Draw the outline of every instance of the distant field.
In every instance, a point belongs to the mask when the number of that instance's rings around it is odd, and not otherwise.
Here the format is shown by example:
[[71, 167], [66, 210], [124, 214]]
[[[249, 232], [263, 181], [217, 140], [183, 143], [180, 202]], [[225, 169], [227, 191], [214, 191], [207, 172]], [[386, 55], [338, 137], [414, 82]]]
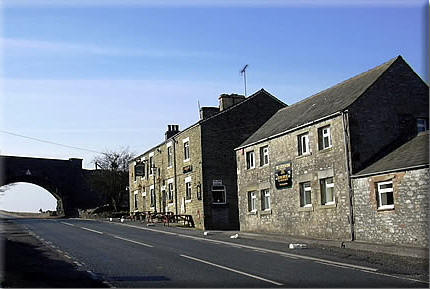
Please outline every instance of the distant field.
[[49, 212], [40, 213], [30, 212], [13, 212], [2, 210], [0, 210], [1, 215], [2, 214], [11, 216], [16, 217], [22, 217], [41, 218], [58, 218], [58, 216], [50, 216]]

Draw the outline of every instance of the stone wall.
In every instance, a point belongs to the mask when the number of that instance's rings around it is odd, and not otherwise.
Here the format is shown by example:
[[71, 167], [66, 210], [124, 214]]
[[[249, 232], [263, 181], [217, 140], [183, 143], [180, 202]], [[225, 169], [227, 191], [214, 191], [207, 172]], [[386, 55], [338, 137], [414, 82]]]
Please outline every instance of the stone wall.
[[[349, 240], [351, 237], [349, 221], [349, 191], [342, 115], [333, 118], [289, 133], [259, 144], [242, 149], [236, 151], [238, 167], [239, 214], [241, 230], [246, 231], [273, 232], [299, 236], [329, 239]], [[292, 188], [277, 189], [275, 185], [275, 166], [284, 162], [291, 162], [292, 170]], [[331, 205], [321, 205], [321, 196], [320, 179], [333, 176], [334, 184], [335, 203]], [[332, 141], [332, 147], [324, 150], [318, 150], [318, 128], [330, 125]], [[300, 207], [299, 183], [309, 181], [311, 185], [312, 207]], [[298, 135], [309, 132], [311, 154], [298, 156]], [[261, 196], [259, 192], [263, 189], [270, 189], [271, 210], [261, 210]], [[248, 192], [257, 190], [257, 212], [248, 212]], [[269, 149], [269, 165], [259, 167], [260, 153], [259, 148], [266, 145]], [[256, 165], [255, 169], [246, 169], [246, 153], [252, 149], [255, 153]]]
[[[356, 239], [359, 241], [420, 247], [428, 247], [429, 222], [429, 168], [420, 169], [353, 179], [354, 197], [354, 207]], [[377, 205], [377, 199], [374, 185], [378, 182], [388, 180], [393, 180], [394, 209], [386, 210], [378, 210]]]

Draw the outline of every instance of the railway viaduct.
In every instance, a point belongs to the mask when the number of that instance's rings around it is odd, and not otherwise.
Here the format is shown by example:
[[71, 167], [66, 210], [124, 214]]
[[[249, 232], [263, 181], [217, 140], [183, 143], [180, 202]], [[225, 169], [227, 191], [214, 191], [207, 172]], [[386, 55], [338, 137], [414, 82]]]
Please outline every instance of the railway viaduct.
[[37, 185], [49, 191], [57, 200], [57, 213], [69, 217], [78, 216], [78, 209], [86, 209], [95, 207], [101, 205], [102, 201], [100, 195], [96, 191], [92, 189], [89, 181], [92, 175], [92, 171], [82, 169], [82, 159], [72, 158], [68, 160], [49, 159], [0, 155], [0, 186], [18, 182], [25, 182]]

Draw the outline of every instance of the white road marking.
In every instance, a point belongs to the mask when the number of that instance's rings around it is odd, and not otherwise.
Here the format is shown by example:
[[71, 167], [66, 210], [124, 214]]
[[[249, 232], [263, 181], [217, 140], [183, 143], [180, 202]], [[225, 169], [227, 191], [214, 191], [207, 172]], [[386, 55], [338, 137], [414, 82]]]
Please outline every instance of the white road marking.
[[79, 228], [89, 231], [100, 234], [105, 234], [102, 232], [94, 230], [84, 227], [79, 227]]
[[70, 223], [64, 222], [60, 222], [63, 224], [71, 226], [75, 226], [75, 225]]
[[151, 245], [150, 245], [140, 242], [124, 238], [114, 235], [112, 235], [112, 237], [126, 241], [141, 245], [148, 247], [155, 247]]
[[274, 281], [260, 277], [255, 275], [240, 271], [227, 267], [209, 262], [204, 260], [192, 257], [185, 255], [180, 255], [180, 256], [199, 262], [203, 263], [220, 268], [226, 270], [233, 272], [250, 277], [267, 282], [280, 286], [284, 285], [284, 284]]
[[[395, 278], [400, 279], [412, 281], [422, 283], [430, 284], [430, 282], [429, 281], [425, 281], [416, 279], [409, 278], [396, 276], [395, 275], [391, 275], [379, 272], [370, 272], [377, 275], [379, 275], [386, 276]], [[362, 270], [361, 271], [369, 273], [368, 271]]]

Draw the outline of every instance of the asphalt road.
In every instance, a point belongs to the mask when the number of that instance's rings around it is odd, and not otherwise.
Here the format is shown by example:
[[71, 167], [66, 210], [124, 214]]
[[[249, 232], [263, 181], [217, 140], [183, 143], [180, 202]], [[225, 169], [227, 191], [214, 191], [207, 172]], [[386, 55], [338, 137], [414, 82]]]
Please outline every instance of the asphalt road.
[[375, 268], [331, 260], [320, 256], [304, 255], [294, 252], [266, 247], [260, 243], [256, 246], [237, 239], [220, 239], [210, 235], [205, 237], [202, 232], [177, 229], [173, 230], [160, 227], [148, 227], [141, 225], [124, 224], [75, 219], [17, 219], [16, 221], [32, 232], [41, 240], [74, 261], [79, 266], [114, 287], [268, 287], [421, 287], [428, 288], [428, 283], [386, 274]]

